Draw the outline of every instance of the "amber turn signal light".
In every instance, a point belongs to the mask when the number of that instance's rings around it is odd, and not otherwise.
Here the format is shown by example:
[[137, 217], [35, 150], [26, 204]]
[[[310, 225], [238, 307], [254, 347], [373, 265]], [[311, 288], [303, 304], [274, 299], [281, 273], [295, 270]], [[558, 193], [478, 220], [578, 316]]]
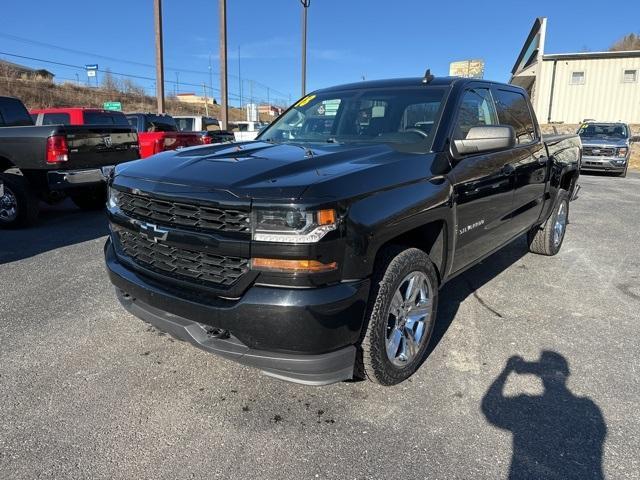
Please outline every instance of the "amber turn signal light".
[[328, 225], [334, 225], [336, 222], [336, 214], [335, 210], [331, 209], [325, 209], [317, 211], [317, 222], [319, 226]]
[[337, 263], [333, 262], [325, 264], [316, 260], [288, 260], [280, 259], [258, 258], [253, 258], [251, 262], [252, 268], [258, 270], [297, 273], [316, 273], [334, 270], [337, 268]]

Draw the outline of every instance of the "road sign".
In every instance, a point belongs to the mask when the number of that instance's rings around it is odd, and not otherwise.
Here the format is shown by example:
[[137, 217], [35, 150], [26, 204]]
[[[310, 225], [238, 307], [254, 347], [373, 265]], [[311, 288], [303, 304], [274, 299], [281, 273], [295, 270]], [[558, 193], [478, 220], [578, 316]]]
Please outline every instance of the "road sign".
[[86, 64], [85, 67], [87, 74], [88, 77], [95, 77], [97, 76], [98, 64]]
[[104, 103], [103, 104], [103, 109], [105, 110], [122, 111], [122, 107], [121, 102], [106, 102]]

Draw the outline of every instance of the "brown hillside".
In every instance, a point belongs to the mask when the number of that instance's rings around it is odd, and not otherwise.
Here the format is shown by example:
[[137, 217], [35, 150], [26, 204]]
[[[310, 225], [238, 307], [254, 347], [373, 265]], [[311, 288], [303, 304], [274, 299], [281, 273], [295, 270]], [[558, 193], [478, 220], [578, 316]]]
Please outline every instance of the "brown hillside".
[[[10, 96], [20, 98], [28, 108], [67, 107], [74, 106], [102, 108], [104, 102], [113, 101], [120, 101], [124, 112], [156, 112], [156, 97], [134, 92], [129, 93], [101, 88], [91, 88], [70, 83], [56, 84], [50, 81], [38, 79], [27, 79], [11, 77], [0, 77], [0, 96]], [[170, 97], [166, 99], [166, 112], [173, 115], [205, 115], [205, 105], [185, 104]], [[245, 114], [241, 109], [231, 108], [229, 114], [231, 120], [245, 120]], [[209, 115], [218, 118], [220, 113], [219, 105], [209, 106]]]

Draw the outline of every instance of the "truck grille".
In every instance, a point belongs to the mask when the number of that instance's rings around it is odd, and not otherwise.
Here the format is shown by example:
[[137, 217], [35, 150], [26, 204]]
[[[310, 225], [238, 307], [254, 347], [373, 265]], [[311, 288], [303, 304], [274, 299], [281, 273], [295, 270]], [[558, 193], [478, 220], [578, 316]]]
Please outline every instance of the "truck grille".
[[616, 154], [616, 147], [597, 147], [583, 146], [583, 156], [595, 156], [614, 157]]
[[119, 206], [123, 213], [133, 218], [159, 224], [199, 231], [219, 231], [248, 233], [250, 229], [249, 213], [240, 210], [212, 207], [158, 199], [122, 192], [118, 193]]
[[119, 242], [123, 253], [138, 265], [161, 274], [202, 285], [216, 287], [233, 285], [249, 268], [249, 260], [244, 258], [225, 256], [174, 247], [163, 243], [158, 243], [151, 241], [139, 234], [122, 229], [118, 234]]

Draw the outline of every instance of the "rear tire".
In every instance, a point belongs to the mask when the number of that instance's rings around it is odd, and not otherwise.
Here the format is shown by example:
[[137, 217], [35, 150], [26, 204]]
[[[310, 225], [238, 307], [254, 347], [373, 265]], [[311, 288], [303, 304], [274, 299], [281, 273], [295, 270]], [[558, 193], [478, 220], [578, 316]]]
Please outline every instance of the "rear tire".
[[560, 190], [554, 208], [553, 212], [546, 222], [543, 226], [535, 226], [527, 233], [527, 238], [530, 251], [534, 253], [549, 256], [556, 255], [559, 251], [563, 242], [568, 222], [569, 208], [569, 193], [565, 190]]
[[100, 187], [98, 188], [88, 189], [78, 193], [71, 194], [70, 196], [74, 204], [81, 209], [87, 211], [93, 211], [102, 210], [106, 205], [106, 187]]
[[13, 173], [1, 173], [0, 176], [4, 184], [4, 196], [0, 198], [0, 228], [14, 228], [30, 226], [36, 223], [39, 211], [39, 200], [30, 187], [27, 181], [23, 176]]
[[384, 251], [376, 264], [367, 312], [367, 324], [355, 369], [356, 375], [382, 385], [394, 385], [406, 380], [415, 372], [424, 360], [436, 318], [438, 295], [438, 279], [435, 268], [429, 257], [424, 251], [414, 248], [392, 247]]

